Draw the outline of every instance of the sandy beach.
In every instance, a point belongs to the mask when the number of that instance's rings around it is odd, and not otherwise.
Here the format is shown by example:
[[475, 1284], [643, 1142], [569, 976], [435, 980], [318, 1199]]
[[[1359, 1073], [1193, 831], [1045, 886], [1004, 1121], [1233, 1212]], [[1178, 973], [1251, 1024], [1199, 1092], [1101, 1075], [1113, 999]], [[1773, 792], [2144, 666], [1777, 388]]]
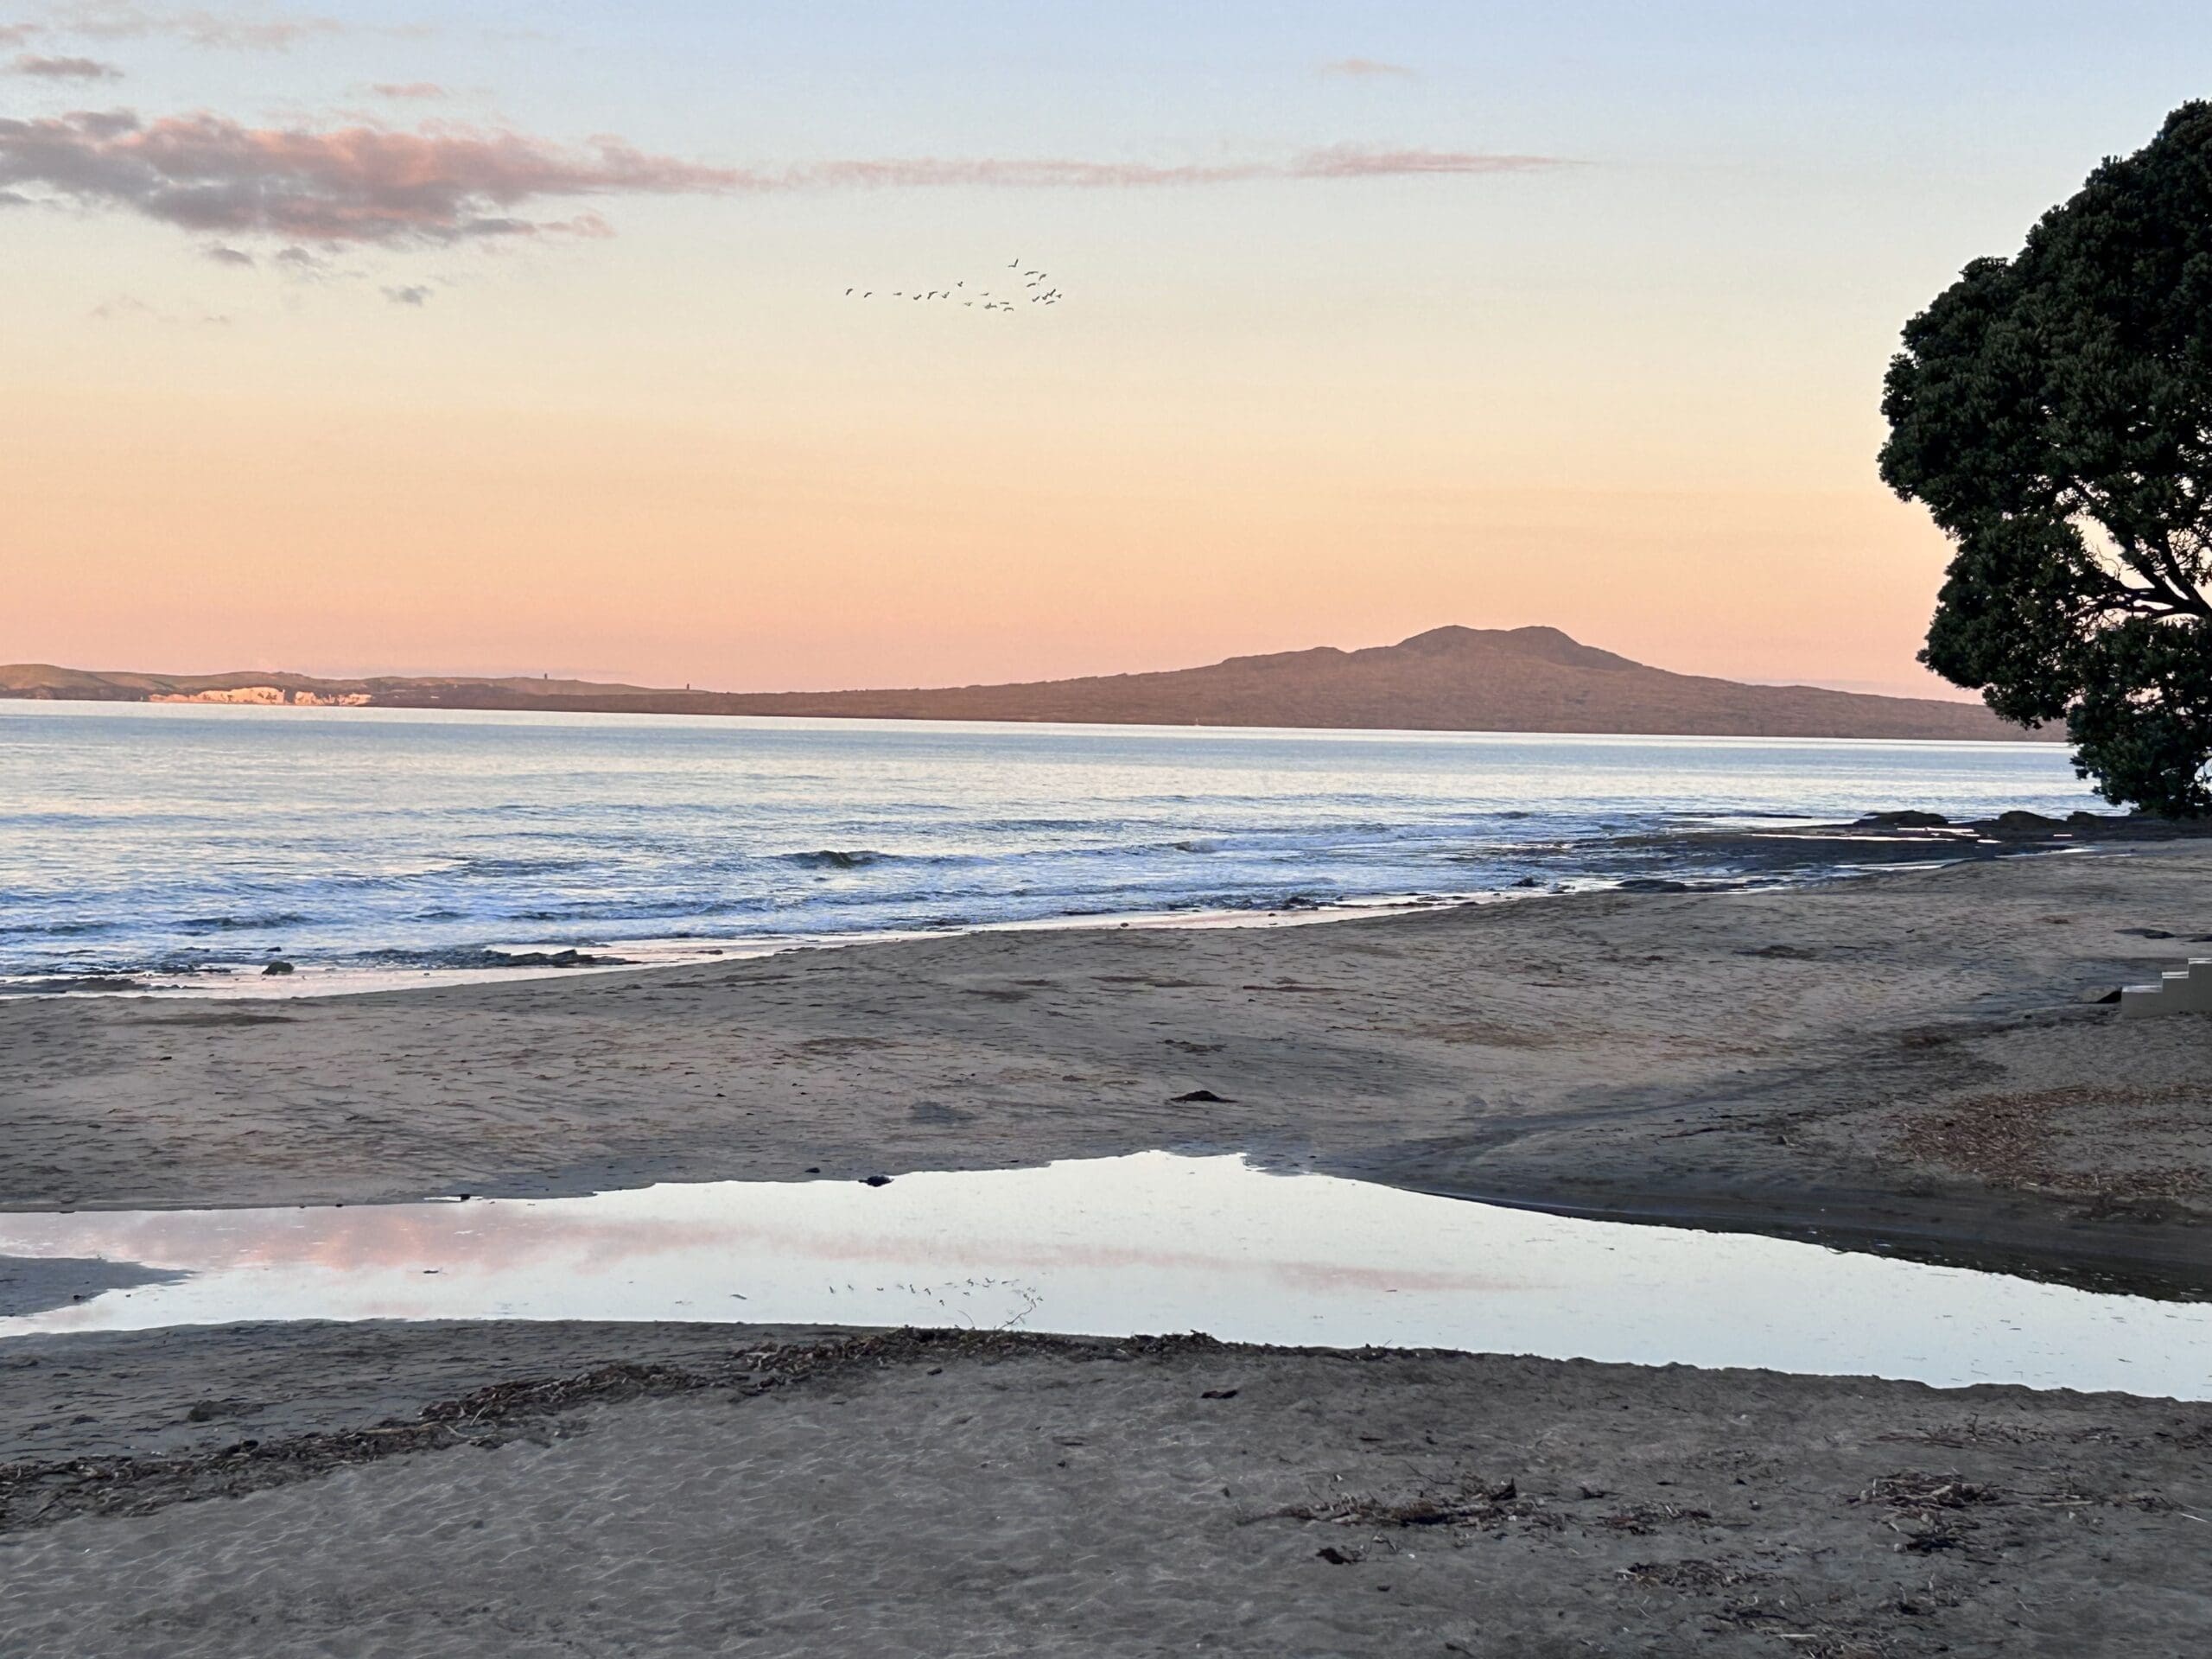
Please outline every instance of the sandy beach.
[[[2132, 1398], [1473, 1356], [1333, 1353], [1002, 1336], [863, 1338], [750, 1327], [365, 1324], [15, 1338], [0, 1353], [0, 1624], [21, 1653], [2194, 1653], [2212, 1621], [2212, 1407]], [[2175, 962], [2212, 930], [2212, 851], [2182, 844], [2005, 860], [1772, 891], [1570, 895], [1284, 930], [1095, 930], [982, 934], [699, 967], [277, 1003], [27, 998], [0, 1006], [0, 1205], [13, 1210], [375, 1202], [447, 1193], [554, 1193], [671, 1179], [846, 1179], [1168, 1147], [1218, 1149], [1440, 1192], [1798, 1236], [2192, 1298], [2212, 1291], [2212, 1134], [2203, 1018], [2121, 1022], [2102, 995]], [[10, 1262], [0, 1284], [19, 1312], [115, 1282], [110, 1268]]]
[[2212, 849], [2185, 843], [1979, 862], [1783, 890], [1567, 895], [1283, 930], [1099, 929], [983, 933], [685, 968], [260, 1004], [120, 998], [0, 1001], [0, 1207], [20, 1210], [378, 1202], [448, 1194], [568, 1193], [660, 1180], [850, 1179], [925, 1169], [984, 1168], [1156, 1148], [1224, 1150], [1443, 1193], [1862, 1243], [1967, 1261], [2212, 1289], [2212, 1122], [2205, 1119], [2205, 1022], [2190, 1017], [2125, 1023], [2095, 1000], [2179, 961], [2212, 931]]
[[1, 1352], [0, 1515], [0, 1621], [11, 1654], [1444, 1654], [2186, 1655], [2198, 1650], [2212, 1601], [2212, 1411], [2138, 1399], [1417, 1353], [1316, 1354], [1174, 1342], [1093, 1343], [999, 1336], [842, 1339], [690, 1326], [302, 1326], [24, 1341]]

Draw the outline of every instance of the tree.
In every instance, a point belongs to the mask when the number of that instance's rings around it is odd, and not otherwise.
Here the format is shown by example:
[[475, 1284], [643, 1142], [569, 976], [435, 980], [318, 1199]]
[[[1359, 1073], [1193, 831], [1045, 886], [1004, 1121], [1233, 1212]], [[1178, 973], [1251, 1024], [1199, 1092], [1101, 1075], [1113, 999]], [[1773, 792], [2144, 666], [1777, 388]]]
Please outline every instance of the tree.
[[2212, 104], [2196, 101], [2174, 111], [2152, 143], [2130, 157], [2106, 160], [2073, 199], [2044, 215], [2016, 257], [1977, 259], [1908, 327], [1886, 377], [1881, 476], [1901, 497], [1923, 502], [1956, 547], [1920, 659], [1955, 683], [1979, 690], [1998, 715], [2029, 728], [2064, 720], [2081, 772], [2112, 802], [2177, 816], [2212, 815]]

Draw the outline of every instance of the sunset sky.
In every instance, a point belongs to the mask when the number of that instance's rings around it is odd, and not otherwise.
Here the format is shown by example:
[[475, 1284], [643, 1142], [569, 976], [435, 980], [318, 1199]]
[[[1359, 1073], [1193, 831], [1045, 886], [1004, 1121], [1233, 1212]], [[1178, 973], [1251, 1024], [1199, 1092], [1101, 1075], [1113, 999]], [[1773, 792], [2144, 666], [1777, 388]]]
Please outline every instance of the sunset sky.
[[[166, 671], [552, 672], [745, 690], [965, 682], [1185, 665], [1253, 651], [1385, 642], [1439, 624], [1550, 625], [1675, 670], [1891, 690], [1940, 690], [1912, 662], [1945, 556], [1941, 537], [1876, 481], [1879, 381], [1900, 324], [1976, 255], [2005, 251], [2103, 155], [2139, 148], [2174, 104], [2212, 93], [2212, 5], [2067, 0], [1550, 3], [670, 3], [148, 5], [0, 3], [0, 658]], [[891, 292], [1012, 293], [1040, 268], [1060, 301], [1001, 312]]]

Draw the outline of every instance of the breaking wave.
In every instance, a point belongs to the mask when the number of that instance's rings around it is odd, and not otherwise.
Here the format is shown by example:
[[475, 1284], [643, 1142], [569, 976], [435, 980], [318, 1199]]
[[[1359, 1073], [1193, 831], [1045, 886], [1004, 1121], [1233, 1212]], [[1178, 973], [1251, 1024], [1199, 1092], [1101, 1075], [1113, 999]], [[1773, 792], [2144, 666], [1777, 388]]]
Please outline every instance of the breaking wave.
[[2056, 746], [1645, 742], [1631, 739], [1300, 734], [1149, 729], [932, 729], [899, 721], [809, 728], [531, 715], [526, 734], [500, 716], [399, 717], [355, 709], [342, 727], [296, 719], [166, 721], [123, 705], [89, 718], [74, 704], [0, 702], [0, 978], [99, 982], [121, 976], [259, 976], [274, 944], [296, 965], [431, 970], [591, 965], [679, 938], [710, 944], [1188, 911], [1260, 912], [1650, 878], [1708, 880], [1756, 868], [1753, 849], [1694, 868], [1676, 832], [1697, 818], [1811, 817], [1832, 823], [1904, 805], [1967, 817], [2016, 807], [2056, 814], [2094, 804]]

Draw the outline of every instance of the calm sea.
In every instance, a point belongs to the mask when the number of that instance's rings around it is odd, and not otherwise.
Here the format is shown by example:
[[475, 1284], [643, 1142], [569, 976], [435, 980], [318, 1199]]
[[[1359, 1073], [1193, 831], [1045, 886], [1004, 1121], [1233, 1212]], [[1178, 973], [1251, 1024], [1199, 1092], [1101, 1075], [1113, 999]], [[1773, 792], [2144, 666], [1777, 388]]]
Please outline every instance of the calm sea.
[[300, 985], [486, 970], [515, 949], [662, 958], [776, 943], [1078, 918], [1281, 912], [1349, 903], [1599, 884], [1632, 874], [1727, 875], [1728, 856], [1645, 839], [1696, 826], [1855, 816], [1907, 805], [1968, 816], [2020, 806], [2056, 814], [2097, 804], [2056, 746], [1137, 728], [0, 702], [0, 976], [133, 974], [213, 987], [254, 975], [271, 956], [298, 964]]

